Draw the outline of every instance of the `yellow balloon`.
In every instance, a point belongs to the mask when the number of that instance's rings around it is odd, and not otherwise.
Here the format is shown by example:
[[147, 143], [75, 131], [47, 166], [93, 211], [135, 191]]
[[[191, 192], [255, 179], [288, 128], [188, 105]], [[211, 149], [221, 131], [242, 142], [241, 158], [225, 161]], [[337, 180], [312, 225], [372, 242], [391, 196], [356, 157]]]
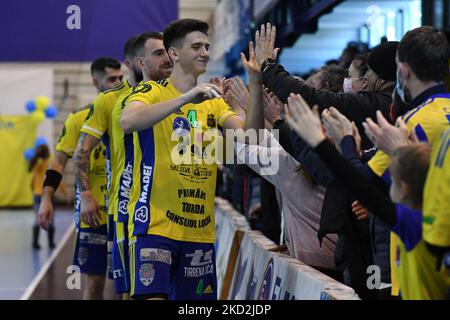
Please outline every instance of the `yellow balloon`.
[[37, 122], [42, 122], [45, 118], [45, 113], [43, 111], [37, 110], [38, 111], [34, 111], [31, 115], [32, 119]]
[[44, 110], [48, 107], [50, 103], [49, 99], [45, 96], [38, 96], [37, 98], [36, 96], [35, 102], [37, 110]]

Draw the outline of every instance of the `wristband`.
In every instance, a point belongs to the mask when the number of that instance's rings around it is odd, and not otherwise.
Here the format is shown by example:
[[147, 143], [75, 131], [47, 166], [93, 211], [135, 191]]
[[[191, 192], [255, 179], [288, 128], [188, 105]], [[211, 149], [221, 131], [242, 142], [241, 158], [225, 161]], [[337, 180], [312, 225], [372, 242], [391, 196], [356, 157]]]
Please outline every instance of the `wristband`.
[[44, 189], [46, 186], [50, 186], [53, 187], [55, 191], [56, 191], [61, 181], [62, 177], [61, 173], [58, 172], [58, 171], [51, 169], [50, 169], [46, 171], [44, 180], [43, 185]]

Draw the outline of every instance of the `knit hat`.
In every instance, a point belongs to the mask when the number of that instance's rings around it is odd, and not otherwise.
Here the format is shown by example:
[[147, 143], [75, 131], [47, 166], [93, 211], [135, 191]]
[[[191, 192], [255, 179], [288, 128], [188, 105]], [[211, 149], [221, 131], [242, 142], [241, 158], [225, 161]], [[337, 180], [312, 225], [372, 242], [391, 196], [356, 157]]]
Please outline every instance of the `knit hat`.
[[370, 54], [368, 60], [368, 65], [381, 79], [391, 81], [396, 81], [396, 70], [397, 68], [395, 60], [397, 50], [399, 43], [398, 41], [390, 41], [381, 44], [375, 47]]

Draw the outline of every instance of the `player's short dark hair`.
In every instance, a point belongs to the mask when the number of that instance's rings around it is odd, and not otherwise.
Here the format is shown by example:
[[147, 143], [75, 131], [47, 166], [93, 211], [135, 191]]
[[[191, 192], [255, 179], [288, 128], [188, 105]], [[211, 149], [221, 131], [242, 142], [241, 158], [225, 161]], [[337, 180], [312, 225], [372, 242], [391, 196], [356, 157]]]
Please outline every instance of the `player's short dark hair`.
[[400, 62], [407, 63], [420, 81], [432, 81], [441, 82], [449, 73], [449, 66], [448, 64], [450, 53], [449, 45], [444, 34], [429, 26], [424, 26], [408, 31], [402, 38], [398, 47], [398, 58]]
[[163, 39], [165, 49], [168, 51], [169, 48], [175, 45], [178, 41], [183, 39], [186, 35], [192, 32], [198, 31], [204, 33], [206, 36], [209, 29], [209, 27], [207, 23], [203, 21], [195, 19], [180, 19], [170, 23], [165, 29], [163, 33], [164, 34]]
[[99, 72], [105, 73], [106, 68], [108, 67], [117, 70], [121, 68], [121, 66], [120, 62], [113, 58], [109, 57], [102, 57], [93, 61], [91, 65], [91, 75], [95, 75], [93, 74]]
[[140, 35], [135, 35], [127, 40], [124, 46], [124, 56], [125, 58], [129, 57], [133, 57], [137, 55], [136, 54], [135, 45], [136, 41]]
[[153, 32], [145, 32], [139, 36], [136, 40], [135, 45], [135, 50], [136, 56], [142, 56], [142, 51], [145, 46], [146, 41], [151, 38], [159, 40], [163, 40], [163, 34], [160, 32], [155, 32], [151, 31]]

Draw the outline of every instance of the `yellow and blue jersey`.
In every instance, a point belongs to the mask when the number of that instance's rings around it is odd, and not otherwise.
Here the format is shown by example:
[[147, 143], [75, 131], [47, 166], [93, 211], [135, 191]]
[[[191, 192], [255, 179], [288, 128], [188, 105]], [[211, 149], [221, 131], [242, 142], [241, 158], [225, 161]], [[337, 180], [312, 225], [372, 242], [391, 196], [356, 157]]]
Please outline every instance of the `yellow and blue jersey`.
[[[433, 144], [440, 136], [440, 134], [448, 128], [450, 124], [450, 94], [439, 94], [430, 96], [424, 103], [408, 112], [401, 117], [405, 121], [408, 131], [410, 132], [414, 131], [421, 142], [426, 142]], [[375, 155], [368, 163], [368, 164], [371, 169], [377, 176], [381, 177], [386, 174], [390, 164], [390, 157], [381, 151], [379, 149]]]
[[[224, 120], [235, 114], [222, 99], [211, 99], [198, 104], [188, 103], [148, 129], [136, 132], [133, 136], [134, 142], [134, 174], [130, 197], [130, 205], [129, 230], [130, 236], [149, 234], [163, 236], [174, 240], [207, 243], [213, 243], [215, 238], [214, 202], [216, 177], [216, 162], [204, 161], [205, 150], [214, 143], [218, 128], [223, 126]], [[138, 101], [148, 105], [175, 99], [182, 94], [167, 79], [156, 82], [150, 81], [138, 86], [127, 102]]]
[[[111, 154], [115, 151], [112, 150], [112, 144], [110, 140], [111, 134], [111, 116], [112, 110], [119, 96], [124, 92], [130, 89], [129, 83], [127, 81], [120, 84], [111, 89], [98, 94], [93, 103], [93, 108], [91, 112], [83, 125], [80, 131], [102, 140], [106, 148], [107, 158], [106, 162], [107, 180], [107, 186], [108, 190], [111, 190], [111, 162], [115, 160], [111, 158]], [[114, 214], [115, 208], [110, 206], [109, 203], [110, 192], [108, 191], [107, 206], [108, 214]]]
[[[91, 191], [94, 197], [100, 206], [101, 216], [100, 224], [107, 224], [106, 207], [106, 193], [107, 189], [106, 172], [105, 168], [106, 164], [106, 149], [104, 143], [99, 143], [92, 151], [90, 155], [90, 169], [88, 178]], [[65, 153], [69, 158], [72, 158], [77, 146], [81, 128], [85, 120], [92, 111], [94, 105], [91, 104], [69, 115], [65, 122], [61, 133], [55, 148], [56, 150]], [[79, 214], [80, 201], [78, 193], [76, 189], [75, 210]], [[82, 222], [80, 227], [85, 228], [90, 227]]]
[[450, 247], [450, 151], [450, 128], [443, 133], [441, 137], [433, 146], [433, 150], [424, 191], [423, 216], [423, 237], [425, 241], [435, 246], [446, 247]]
[[111, 138], [112, 150], [114, 150], [112, 168], [110, 200], [110, 204], [114, 208], [114, 220], [121, 222], [128, 222], [128, 207], [131, 189], [133, 183], [134, 153], [133, 133], [125, 134], [120, 125], [120, 119], [127, 100], [133, 93], [133, 88], [130, 88], [117, 99], [111, 114], [111, 125], [110, 129], [111, 133]]

